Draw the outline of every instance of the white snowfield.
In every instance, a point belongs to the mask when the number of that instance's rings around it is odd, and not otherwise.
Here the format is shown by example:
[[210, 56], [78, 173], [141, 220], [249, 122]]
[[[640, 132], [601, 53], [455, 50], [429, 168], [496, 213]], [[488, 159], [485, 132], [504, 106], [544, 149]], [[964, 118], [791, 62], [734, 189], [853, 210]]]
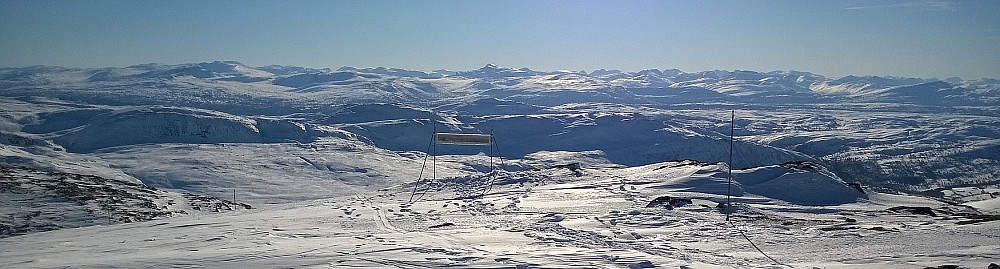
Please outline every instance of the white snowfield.
[[[803, 206], [747, 192], [736, 199], [741, 208], [732, 217], [731, 225], [715, 207], [726, 195], [707, 193], [726, 189], [719, 165], [684, 162], [667, 162], [638, 167], [554, 168], [502, 174], [492, 192], [482, 198], [460, 199], [478, 191], [477, 177], [442, 180], [438, 189], [409, 204], [410, 185], [406, 184], [379, 189], [346, 188], [328, 198], [223, 214], [186, 216], [136, 223], [94, 226], [31, 234], [1, 239], [3, 267], [217, 267], [452, 268], [684, 268], [871, 268], [911, 268], [952, 264], [980, 268], [998, 260], [1000, 221], [961, 225], [962, 217], [937, 217], [885, 210], [898, 204], [950, 208], [947, 204], [923, 198], [874, 193], [864, 200], [859, 192], [838, 194], [858, 199], [854, 202], [831, 206]], [[650, 201], [667, 195], [691, 201], [678, 207], [647, 206]], [[829, 196], [820, 187], [796, 186], [788, 191]], [[739, 233], [740, 229], [779, 264], [762, 256]], [[789, 170], [784, 173], [808, 173]]]
[[[284, 66], [250, 67], [235, 61], [177, 65], [148, 64], [123, 68], [82, 69], [42, 67], [0, 68], [0, 268], [156, 268], [161, 267], [250, 268], [926, 268], [985, 268], [1000, 261], [1000, 109], [1000, 82], [990, 79], [973, 81], [875, 77], [830, 78], [803, 72], [708, 71], [689, 74], [678, 70], [543, 72], [490, 65], [474, 71], [417, 71], [388, 68], [314, 69]], [[432, 132], [492, 134], [497, 146], [432, 144]], [[732, 164], [729, 160], [731, 110], [736, 110]], [[731, 198], [734, 207], [718, 207]]]

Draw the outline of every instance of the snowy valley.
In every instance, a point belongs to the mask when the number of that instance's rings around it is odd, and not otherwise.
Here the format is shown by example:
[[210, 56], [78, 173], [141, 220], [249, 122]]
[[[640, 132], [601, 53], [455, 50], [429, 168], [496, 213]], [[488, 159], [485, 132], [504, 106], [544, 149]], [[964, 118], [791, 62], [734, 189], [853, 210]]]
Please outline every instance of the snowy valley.
[[[317, 69], [288, 66], [253, 67], [230, 61], [175, 65], [148, 64], [121, 68], [69, 68], [41, 66], [0, 70], [0, 268], [102, 267], [517, 268], [942, 268], [951, 265], [983, 269], [1000, 259], [1000, 81], [852, 76], [832, 78], [805, 72], [704, 71], [656, 70], [537, 71], [488, 65], [473, 71], [420, 71], [386, 68]], [[431, 144], [433, 132], [493, 134], [494, 147]], [[719, 208], [731, 192], [735, 208]]]

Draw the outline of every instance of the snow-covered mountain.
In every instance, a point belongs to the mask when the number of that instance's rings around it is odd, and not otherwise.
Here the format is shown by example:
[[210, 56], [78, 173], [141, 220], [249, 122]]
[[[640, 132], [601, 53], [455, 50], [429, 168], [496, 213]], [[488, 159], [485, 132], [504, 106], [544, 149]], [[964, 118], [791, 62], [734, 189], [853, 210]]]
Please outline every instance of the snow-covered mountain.
[[[706, 215], [731, 191], [743, 202], [765, 206], [742, 208], [743, 216], [770, 216], [807, 227], [804, 214], [835, 212], [853, 217], [894, 208], [902, 214], [922, 206], [956, 221], [990, 220], [1000, 207], [1000, 81], [852, 76], [835, 78], [799, 71], [754, 72], [717, 70], [689, 73], [674, 69], [658, 70], [539, 71], [489, 65], [470, 71], [420, 71], [378, 67], [326, 69], [280, 66], [252, 67], [232, 61], [173, 65], [148, 64], [119, 68], [67, 68], [42, 66], [0, 69], [0, 161], [11, 176], [0, 192], [17, 195], [3, 204], [2, 218], [25, 232], [98, 224], [93, 214], [58, 212], [96, 212], [92, 204], [71, 206], [61, 201], [43, 212], [48, 223], [24, 221], [22, 217], [41, 212], [34, 205], [62, 199], [30, 186], [92, 186], [81, 178], [123, 183], [105, 189], [147, 193], [141, 187], [157, 188], [150, 201], [191, 194], [225, 198], [233, 190], [264, 215], [283, 210], [312, 210], [326, 203], [348, 211], [343, 203], [360, 202], [389, 233], [403, 232], [396, 220], [470, 228], [475, 221], [446, 210], [447, 200], [490, 191], [492, 198], [462, 200], [463, 213], [503, 216], [533, 242], [571, 242], [581, 249], [596, 250], [583, 236], [617, 242], [603, 247], [646, 253], [590, 252], [587, 257], [615, 257], [594, 263], [643, 267], [654, 256], [678, 251], [656, 248], [656, 237], [687, 226], [641, 224], [622, 230], [604, 220], [664, 223], [653, 216], [663, 214], [710, 222], [720, 220]], [[437, 146], [430, 143], [432, 132], [492, 133], [497, 147]], [[440, 191], [433, 205], [405, 203], [415, 183], [431, 175], [443, 180], [430, 187]], [[544, 265], [538, 253], [530, 252], [506, 257], [501, 250], [484, 250], [472, 256], [506, 264]], [[813, 236], [829, 236], [835, 229], [889, 229], [885, 225], [915, 225], [901, 219], [869, 218], [854, 226], [836, 225]], [[506, 172], [495, 174], [498, 191], [479, 188], [492, 166], [490, 154], [504, 157]], [[635, 207], [669, 195], [672, 206], [697, 205], [674, 213]], [[559, 206], [562, 192], [584, 194], [585, 211]], [[740, 264], [696, 255], [695, 267]], [[368, 225], [350, 213], [340, 225]], [[0, 264], [14, 264], [14, 252], [2, 252]], [[476, 265], [454, 260], [426, 267]], [[732, 189], [726, 184], [727, 168], [734, 168]], [[393, 212], [376, 203], [403, 204]], [[156, 225], [127, 228], [143, 234]], [[685, 259], [656, 261], [683, 266]], [[730, 131], [736, 135], [730, 164]], [[964, 250], [981, 259], [984, 249]], [[147, 213], [158, 222], [170, 214]], [[444, 259], [450, 251], [428, 251]], [[85, 217], [59, 221], [60, 215]], [[24, 178], [53, 183], [25, 183]], [[239, 223], [252, 220], [232, 214]], [[919, 233], [905, 235], [926, 239], [928, 235]], [[735, 126], [730, 125], [731, 111], [735, 111]], [[516, 220], [519, 213], [531, 221]]]

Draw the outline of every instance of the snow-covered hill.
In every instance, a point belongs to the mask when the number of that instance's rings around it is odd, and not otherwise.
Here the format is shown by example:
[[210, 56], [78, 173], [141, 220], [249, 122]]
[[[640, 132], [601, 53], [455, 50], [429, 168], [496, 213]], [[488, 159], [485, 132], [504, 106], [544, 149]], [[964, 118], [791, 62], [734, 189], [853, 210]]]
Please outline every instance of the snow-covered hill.
[[24, 167], [0, 165], [0, 190], [4, 214], [0, 216], [0, 238], [36, 232], [68, 228], [76, 228], [100, 224], [127, 223], [157, 219], [178, 215], [186, 215], [198, 212], [214, 212], [250, 209], [251, 206], [190, 193], [180, 193], [154, 189], [138, 183], [78, 174], [40, 171]]
[[232, 61], [175, 65], [146, 64], [122, 68], [77, 69], [54, 67], [7, 68], [0, 71], [0, 82], [10, 108], [43, 105], [36, 110], [8, 111], [4, 137], [17, 137], [23, 143], [49, 143], [72, 152], [86, 152], [117, 146], [157, 143], [271, 143], [285, 141], [307, 142], [344, 131], [382, 148], [401, 151], [424, 151], [428, 133], [438, 125], [442, 130], [494, 133], [512, 159], [539, 151], [567, 150], [572, 151], [602, 150], [613, 163], [636, 165], [675, 159], [694, 159], [707, 162], [724, 161], [726, 110], [739, 110], [737, 167], [743, 168], [806, 160], [815, 161], [850, 181], [893, 190], [920, 191], [959, 186], [995, 184], [997, 172], [990, 168], [998, 159], [990, 150], [997, 143], [998, 85], [995, 80], [964, 81], [867, 76], [834, 78], [796, 71], [753, 72], [716, 70], [692, 73], [651, 69], [632, 73], [614, 70], [545, 72], [488, 65], [468, 72], [414, 71], [391, 68], [341, 68], [336, 71], [283, 66], [251, 67]]
[[[100, 224], [93, 204], [75, 205], [21, 179], [57, 183], [60, 173], [121, 183], [103, 189], [107, 192], [144, 193], [143, 186], [165, 193], [189, 193], [227, 199], [233, 190], [256, 211], [224, 216], [246, 227], [216, 226], [222, 232], [261, 227], [253, 218], [275, 215], [304, 221], [296, 229], [328, 223], [290, 213], [335, 208], [366, 215], [318, 213], [357, 234], [301, 233], [346, 240], [371, 227], [373, 236], [409, 240], [407, 257], [432, 261], [417, 267], [489, 267], [493, 265], [644, 266], [649, 264], [700, 267], [758, 267], [772, 263], [712, 242], [672, 246], [665, 238], [676, 235], [693, 241], [707, 229], [728, 229], [714, 208], [731, 191], [746, 206], [737, 214], [773, 233], [791, 229], [809, 229], [809, 235], [776, 235], [770, 247], [832, 236], [901, 236], [915, 240], [938, 239], [928, 231], [947, 228], [974, 242], [995, 240], [997, 235], [980, 229], [995, 226], [1000, 185], [1000, 81], [852, 76], [834, 78], [798, 71], [755, 72], [717, 70], [689, 73], [674, 69], [574, 71], [539, 71], [490, 65], [471, 71], [420, 71], [378, 67], [326, 69], [279, 66], [252, 67], [231, 61], [173, 65], [148, 64], [119, 68], [67, 68], [42, 66], [0, 69], [0, 163], [33, 172], [19, 172], [0, 191], [38, 194], [4, 202], [3, 217], [24, 232]], [[455, 237], [479, 232], [490, 218], [501, 219], [508, 229], [495, 236], [519, 235], [516, 247], [545, 246], [522, 252], [511, 252], [495, 246], [477, 250], [459, 246], [482, 241]], [[871, 257], [846, 260], [807, 254], [806, 258], [777, 259], [804, 265], [872, 264], [884, 259], [895, 265], [932, 265], [931, 260]], [[434, 132], [493, 133], [496, 148], [430, 144]], [[947, 251], [921, 247], [910, 254], [988, 259], [993, 248], [949, 243]], [[126, 267], [164, 264], [158, 261], [94, 263], [83, 248], [66, 247], [84, 262], [66, 265]], [[427, 203], [406, 203], [416, 181], [437, 176]], [[506, 172], [494, 174], [498, 190], [484, 188], [491, 165], [489, 154], [503, 157]], [[0, 264], [27, 262], [43, 267], [60, 264], [18, 259], [20, 252], [3, 249]], [[191, 247], [222, 246], [252, 249], [243, 243], [206, 244], [176, 238], [178, 245]], [[120, 229], [134, 235], [151, 233], [158, 225], [131, 224]], [[370, 254], [367, 261], [384, 266], [413, 263]], [[291, 234], [273, 230], [234, 238], [258, 240]], [[644, 208], [658, 198], [672, 207], [692, 207], [675, 212]], [[49, 232], [22, 236], [38, 244], [53, 243]], [[432, 232], [409, 236], [404, 231], [446, 227], [443, 238]], [[905, 219], [928, 211], [934, 213], [920, 224]], [[200, 226], [198, 219], [177, 220], [182, 228]], [[381, 241], [365, 251], [380, 252], [391, 246]], [[114, 227], [99, 227], [84, 233], [115, 233]], [[283, 244], [304, 245], [292, 233]], [[733, 188], [726, 184], [728, 167], [733, 167]], [[892, 206], [899, 217], [880, 218]], [[48, 222], [27, 221], [40, 212]], [[736, 136], [730, 164], [730, 131]], [[935, 251], [968, 252], [964, 257]], [[121, 209], [138, 215], [146, 208]], [[307, 251], [288, 245], [281, 251]], [[842, 217], [860, 222], [838, 223]], [[488, 198], [471, 199], [485, 191]], [[224, 253], [251, 255], [241, 250]], [[38, 203], [53, 205], [36, 210]]]

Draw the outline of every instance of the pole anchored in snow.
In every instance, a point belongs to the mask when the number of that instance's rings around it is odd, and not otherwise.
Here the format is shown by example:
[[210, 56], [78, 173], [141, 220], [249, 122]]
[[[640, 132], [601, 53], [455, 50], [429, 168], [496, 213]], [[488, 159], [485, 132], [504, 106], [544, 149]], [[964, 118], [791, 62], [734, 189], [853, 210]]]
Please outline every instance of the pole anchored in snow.
[[734, 137], [735, 121], [735, 110], [733, 110], [731, 116], [731, 123], [730, 146], [729, 158], [728, 169], [728, 180], [727, 193], [726, 212], [726, 216], [727, 222], [729, 219], [729, 212], [731, 205], [731, 199], [732, 173], [733, 159]]
[[416, 196], [417, 191], [424, 181], [422, 176], [426, 167], [427, 157], [431, 158], [432, 165], [430, 183], [436, 183], [437, 178], [436, 169], [437, 164], [436, 159], [437, 154], [436, 151], [437, 144], [450, 145], [489, 146], [489, 165], [490, 171], [483, 178], [485, 181], [485, 186], [482, 193], [478, 197], [484, 197], [492, 188], [498, 174], [497, 165], [495, 162], [495, 157], [500, 157], [500, 167], [505, 166], [503, 157], [497, 144], [492, 129], [489, 134], [477, 133], [465, 133], [437, 132], [436, 127], [436, 121], [432, 121], [432, 135], [431, 140], [428, 146], [428, 154], [425, 154], [424, 162], [421, 168], [417, 181], [414, 185], [409, 201], [411, 203], [422, 198], [431, 187], [426, 188], [419, 196]]
[[431, 152], [432, 158], [432, 180], [436, 181], [436, 151], [436, 147], [437, 143], [433, 140], [436, 139], [436, 121], [432, 121], [432, 154]]

